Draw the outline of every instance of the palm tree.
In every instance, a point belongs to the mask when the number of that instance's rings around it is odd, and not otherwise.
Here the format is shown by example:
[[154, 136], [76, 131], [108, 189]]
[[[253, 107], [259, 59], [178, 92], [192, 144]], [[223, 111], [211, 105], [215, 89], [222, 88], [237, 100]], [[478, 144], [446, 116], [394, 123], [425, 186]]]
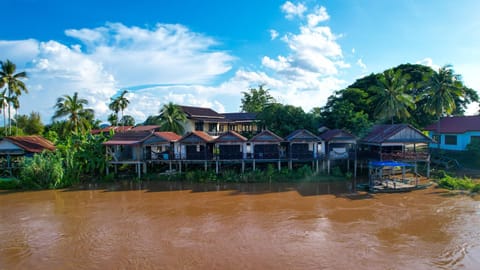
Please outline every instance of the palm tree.
[[382, 73], [378, 79], [378, 85], [374, 86], [375, 90], [379, 93], [374, 97], [375, 101], [374, 103], [376, 106], [374, 112], [378, 117], [385, 119], [390, 119], [393, 125], [395, 115], [398, 119], [404, 119], [410, 116], [409, 109], [413, 109], [415, 105], [413, 99], [410, 95], [406, 94], [406, 90], [411, 87], [408, 83], [408, 77], [401, 72], [401, 70], [394, 71], [393, 68]]
[[[28, 90], [22, 80], [27, 78], [26, 72], [20, 72], [15, 74], [16, 70], [16, 65], [12, 62], [9, 59], [4, 62], [0, 62], [1, 68], [0, 75], [0, 79], [7, 87], [7, 98], [11, 101], [13, 96], [20, 96], [22, 92], [28, 93]], [[12, 107], [8, 106], [9, 134], [11, 133], [11, 108]]]
[[0, 108], [2, 109], [3, 117], [3, 122], [4, 134], [5, 136], [9, 134], [7, 134], [6, 121], [6, 109], [8, 105], [8, 101], [6, 94], [6, 90], [5, 90], [0, 93]]
[[128, 92], [128, 90], [124, 90], [117, 98], [113, 98], [111, 99], [111, 103], [109, 104], [109, 108], [113, 111], [114, 111], [117, 116], [117, 119], [119, 119], [118, 116], [118, 112], [121, 111], [121, 115], [123, 119], [123, 113], [124, 111], [127, 107], [130, 102], [125, 96]]
[[181, 107], [171, 102], [164, 105], [160, 111], [159, 120], [159, 124], [162, 130], [166, 131], [170, 131], [174, 132], [178, 134], [184, 134], [184, 128], [182, 124], [186, 122], [187, 118], [184, 112], [182, 111]]
[[78, 94], [76, 91], [73, 96], [65, 95], [57, 99], [57, 102], [54, 107], [56, 110], [52, 119], [54, 120], [58, 118], [64, 117], [68, 118], [67, 122], [67, 126], [72, 132], [77, 133], [80, 131], [84, 131], [88, 129], [90, 124], [90, 120], [94, 113], [92, 109], [87, 109], [83, 107], [89, 104], [86, 99], [82, 99], [78, 98]]
[[[429, 81], [429, 91], [427, 91], [428, 95], [426, 107], [426, 111], [436, 116], [437, 118], [437, 134], [440, 135], [440, 117], [445, 114], [449, 115], [455, 110], [456, 106], [455, 100], [464, 95], [463, 84], [462, 84], [460, 75], [455, 74], [451, 65], [445, 65], [432, 75]], [[436, 147], [440, 148], [440, 142], [438, 142]]]
[[17, 95], [13, 95], [10, 99], [10, 102], [15, 111], [14, 115], [15, 123], [15, 129], [16, 135], [18, 135], [18, 131], [17, 118], [17, 113], [20, 106], [18, 97]]

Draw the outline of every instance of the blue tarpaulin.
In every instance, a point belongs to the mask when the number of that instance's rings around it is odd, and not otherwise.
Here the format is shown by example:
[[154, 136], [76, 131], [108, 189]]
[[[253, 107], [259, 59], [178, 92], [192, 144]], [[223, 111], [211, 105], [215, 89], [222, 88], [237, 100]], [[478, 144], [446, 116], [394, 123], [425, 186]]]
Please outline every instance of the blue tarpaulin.
[[370, 162], [369, 165], [371, 167], [410, 167], [414, 166], [414, 165], [406, 163], [394, 161], [373, 161], [375, 162]]

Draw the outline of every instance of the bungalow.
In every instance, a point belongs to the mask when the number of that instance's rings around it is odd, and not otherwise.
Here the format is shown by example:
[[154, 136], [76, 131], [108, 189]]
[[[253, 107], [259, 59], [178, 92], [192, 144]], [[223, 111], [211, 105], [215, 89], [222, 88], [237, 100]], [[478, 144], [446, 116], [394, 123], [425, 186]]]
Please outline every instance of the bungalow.
[[192, 131], [183, 136], [178, 142], [180, 145], [180, 158], [184, 160], [200, 160], [204, 161], [213, 159], [213, 152], [214, 138], [202, 131]]
[[445, 117], [441, 118], [439, 122], [430, 125], [425, 128], [425, 130], [429, 131], [429, 136], [434, 140], [430, 144], [430, 148], [434, 149], [439, 148], [445, 150], [466, 151], [467, 145], [473, 142], [480, 142], [480, 114], [475, 116], [459, 116]]
[[218, 160], [240, 160], [246, 158], [246, 145], [247, 139], [241, 135], [234, 131], [229, 131], [219, 136], [215, 141], [215, 147], [217, 150]]
[[323, 150], [323, 152], [328, 160], [347, 159], [353, 159], [355, 158], [354, 154], [356, 147], [357, 138], [351, 134], [343, 130], [339, 129], [335, 129], [331, 130], [327, 130], [318, 136], [324, 141], [325, 147]]
[[247, 154], [252, 150], [252, 154], [254, 159], [278, 159], [285, 156], [285, 149], [281, 148], [281, 144], [284, 140], [280, 137], [272, 132], [268, 130], [264, 130], [249, 140], [249, 144], [247, 144]]
[[288, 142], [288, 146], [287, 150], [289, 159], [305, 160], [309, 160], [316, 159], [320, 156], [318, 152], [321, 152], [322, 147], [322, 140], [318, 137], [309, 131], [304, 129], [300, 129], [302, 130], [297, 130], [285, 137], [285, 141]]
[[394, 124], [392, 125], [377, 125], [373, 127], [369, 134], [359, 141], [359, 156], [365, 159], [380, 161], [388, 160], [403, 161], [429, 161], [428, 144], [432, 142], [432, 140], [417, 129], [408, 124]]
[[151, 136], [143, 142], [144, 152], [145, 152], [146, 160], [172, 160], [177, 158], [177, 155], [176, 155], [178, 147], [177, 148], [178, 142], [182, 137], [173, 132], [154, 132], [152, 137]]
[[22, 157], [24, 156], [29, 157], [35, 154], [40, 153], [44, 151], [54, 151], [55, 147], [53, 143], [46, 139], [40, 136], [34, 135], [29, 136], [8, 136], [3, 138], [0, 142], [0, 157], [3, 161], [1, 167], [4, 171], [10, 175], [12, 174], [12, 169], [15, 169], [17, 164], [17, 157]]

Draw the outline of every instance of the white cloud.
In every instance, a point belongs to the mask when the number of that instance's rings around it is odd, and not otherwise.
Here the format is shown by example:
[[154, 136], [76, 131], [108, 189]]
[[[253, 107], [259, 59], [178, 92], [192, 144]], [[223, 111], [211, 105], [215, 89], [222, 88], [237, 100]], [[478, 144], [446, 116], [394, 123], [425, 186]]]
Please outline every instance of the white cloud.
[[441, 68], [439, 67], [441, 66], [434, 64], [432, 59], [427, 57], [428, 58], [425, 58], [421, 60], [416, 62], [416, 64], [420, 64], [423, 65], [428, 66], [437, 71]]
[[305, 13], [307, 9], [305, 5], [301, 3], [299, 3], [296, 5], [289, 1], [287, 1], [281, 6], [281, 10], [285, 13], [285, 17], [290, 20], [297, 16], [298, 17], [303, 17], [304, 11]]
[[327, 12], [325, 7], [321, 6], [322, 7], [317, 7], [314, 12], [315, 13], [308, 14], [307, 17], [308, 24], [310, 27], [314, 27], [318, 25], [319, 23], [327, 20], [330, 18]]
[[276, 30], [272, 29], [269, 31], [270, 33], [271, 40], [275, 40], [279, 35], [279, 34]]
[[[78, 39], [80, 43], [67, 46], [57, 41], [42, 42], [35, 40], [0, 41], [0, 56], [16, 61], [18, 70], [26, 70], [29, 76], [27, 83], [30, 94], [20, 96], [21, 107], [20, 113], [28, 113], [32, 110], [39, 111], [44, 121], [49, 122], [53, 112], [53, 106], [57, 98], [63, 95], [71, 95], [75, 92], [79, 92], [79, 96], [88, 99], [90, 107], [95, 110], [97, 118], [105, 120], [110, 112], [108, 106], [111, 97], [120, 89], [136, 85], [183, 84], [200, 85], [213, 79], [231, 69], [232, 56], [226, 52], [214, 49], [219, 43], [211, 37], [192, 32], [182, 25], [158, 24], [152, 29], [126, 26], [120, 23], [109, 23], [104, 26], [91, 29], [71, 29], [64, 31], [67, 36]], [[128, 97], [133, 99], [125, 113], [130, 114], [143, 122], [154, 98], [145, 99], [132, 92]], [[159, 105], [161, 93], [156, 92], [155, 96]], [[152, 106], [154, 112], [158, 112], [159, 106]], [[225, 109], [217, 103], [213, 104], [220, 109]], [[190, 98], [191, 103], [199, 98]]]

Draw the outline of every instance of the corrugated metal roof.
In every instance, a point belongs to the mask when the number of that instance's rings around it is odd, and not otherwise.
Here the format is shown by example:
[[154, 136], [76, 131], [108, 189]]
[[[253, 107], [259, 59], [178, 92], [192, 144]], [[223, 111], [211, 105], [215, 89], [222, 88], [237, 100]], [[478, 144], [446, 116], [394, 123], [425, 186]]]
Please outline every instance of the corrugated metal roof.
[[140, 126], [136, 126], [129, 130], [130, 131], [135, 132], [139, 132], [148, 131], [153, 132], [159, 129], [161, 127], [158, 125], [138, 125]]
[[388, 125], [376, 125], [372, 128], [371, 132], [360, 141], [363, 143], [379, 144], [391, 141], [406, 143], [411, 142], [424, 142], [426, 143], [431, 142], [431, 139], [426, 136], [418, 130], [412, 126], [407, 124], [398, 124]]
[[[460, 133], [464, 133], [468, 131], [480, 131], [480, 114], [475, 116], [460, 116], [444, 117], [440, 119], [440, 129], [439, 133], [454, 133], [458, 134]], [[438, 132], [437, 129], [437, 122], [426, 127], [425, 130]]]
[[128, 132], [119, 133], [115, 133], [111, 139], [106, 142], [102, 143], [105, 145], [128, 145], [137, 144], [141, 143], [153, 135], [153, 133], [149, 131], [136, 131], [138, 132], [130, 131], [126, 131]]
[[173, 132], [155, 132], [154, 135], [162, 138], [168, 141], [173, 142], [180, 140], [182, 137], [179, 135]]
[[253, 142], [282, 142], [283, 140], [284, 139], [275, 134], [269, 130], [263, 130], [263, 131], [256, 135], [248, 141]]
[[238, 112], [236, 113], [224, 113], [222, 114], [227, 120], [235, 122], [256, 121], [256, 113], [248, 113], [242, 112]]
[[35, 153], [39, 153], [43, 151], [44, 150], [54, 151], [56, 149], [55, 148], [54, 144], [50, 141], [40, 136], [36, 135], [32, 135], [28, 136], [8, 136], [3, 139], [7, 140], [28, 152]]
[[286, 141], [321, 141], [321, 139], [317, 136], [315, 135], [311, 132], [305, 129], [301, 129], [293, 132], [287, 136], [285, 138]]
[[229, 131], [219, 136], [215, 141], [215, 142], [219, 143], [224, 142], [246, 142], [248, 139], [234, 131]]
[[348, 132], [345, 131], [341, 129], [331, 129], [333, 130], [328, 130], [323, 133], [319, 136], [320, 138], [326, 141], [329, 141], [333, 139], [342, 140], [356, 140], [357, 138]]
[[210, 118], [218, 118], [223, 120], [224, 116], [209, 108], [196, 107], [190, 106], [180, 106], [180, 107], [184, 113], [186, 113], [188, 117], [199, 118], [197, 117]]
[[183, 136], [179, 141], [180, 142], [191, 142], [195, 141], [195, 138], [207, 143], [208, 142], [212, 142], [214, 139], [206, 133], [202, 131], [192, 131]]

